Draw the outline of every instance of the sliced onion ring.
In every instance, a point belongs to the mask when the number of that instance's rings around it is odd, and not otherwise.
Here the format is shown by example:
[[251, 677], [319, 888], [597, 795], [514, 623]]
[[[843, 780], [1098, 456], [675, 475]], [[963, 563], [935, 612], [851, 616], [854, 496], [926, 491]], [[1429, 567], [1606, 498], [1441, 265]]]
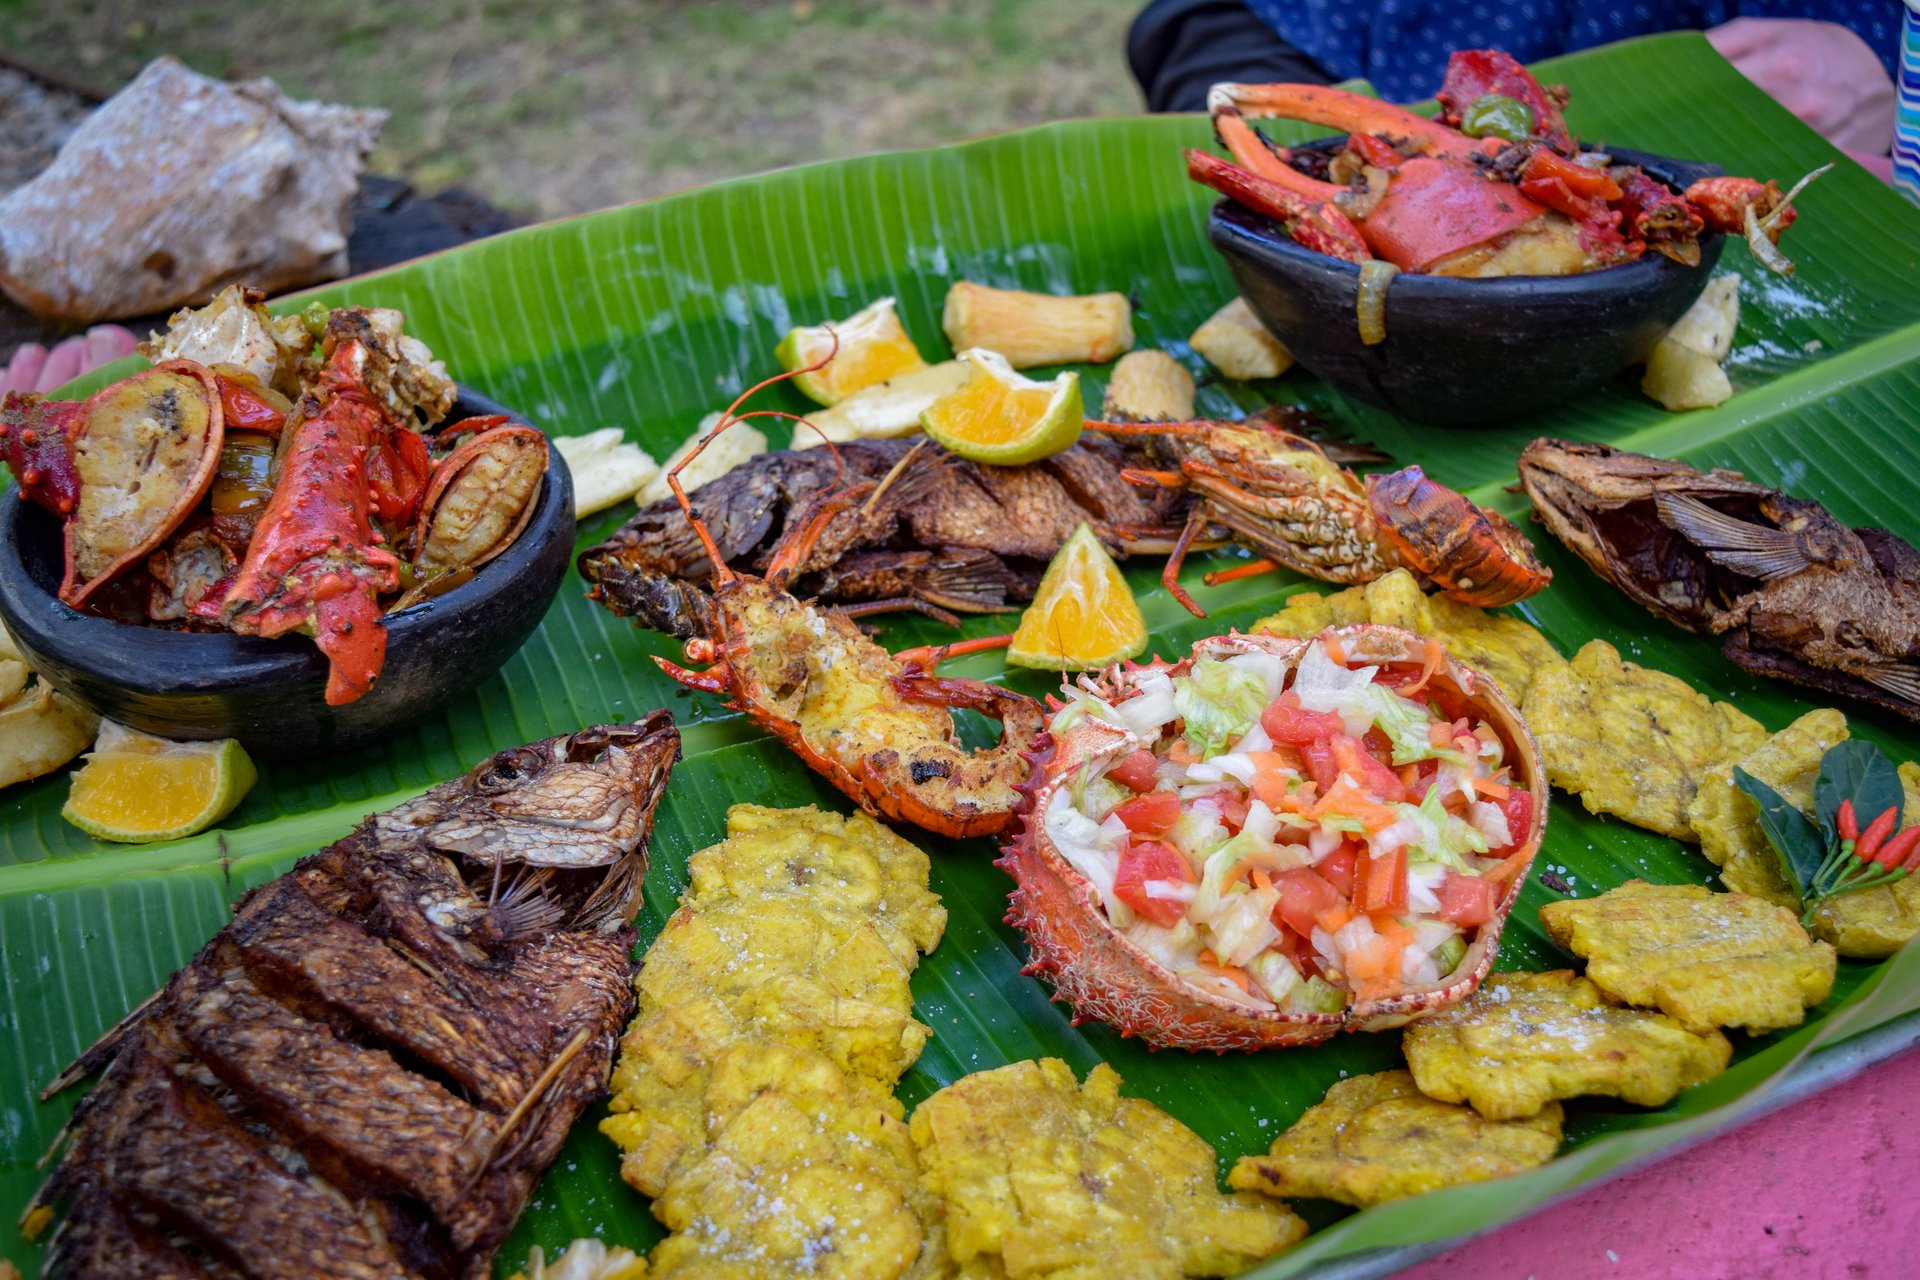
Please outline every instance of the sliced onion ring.
[[1386, 339], [1385, 309], [1388, 286], [1400, 269], [1392, 263], [1373, 258], [1360, 264], [1360, 278], [1357, 305], [1357, 315], [1359, 334], [1364, 345], [1378, 345]]
[[1796, 182], [1764, 219], [1758, 217], [1751, 202], [1744, 210], [1745, 235], [1751, 250], [1764, 264], [1777, 273], [1791, 275], [1796, 265], [1777, 248], [1778, 225], [1792, 208], [1792, 202], [1810, 183], [1834, 167], [1831, 162], [1814, 170]]

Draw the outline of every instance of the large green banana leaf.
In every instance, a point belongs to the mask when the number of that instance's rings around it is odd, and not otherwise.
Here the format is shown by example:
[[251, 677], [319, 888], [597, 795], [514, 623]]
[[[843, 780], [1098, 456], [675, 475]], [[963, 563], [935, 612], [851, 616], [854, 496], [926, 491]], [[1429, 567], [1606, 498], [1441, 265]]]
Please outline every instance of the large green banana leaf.
[[[1199, 230], [1210, 196], [1185, 181], [1178, 151], [1209, 136], [1196, 117], [1069, 122], [957, 146], [795, 169], [519, 232], [320, 292], [324, 300], [397, 306], [459, 378], [561, 434], [613, 424], [661, 455], [711, 410], [771, 371], [781, 333], [892, 294], [923, 349], [940, 350], [940, 300], [955, 278], [1057, 291], [1121, 290], [1137, 298], [1139, 338], [1204, 367], [1182, 341], [1232, 290]], [[231, 900], [378, 810], [504, 746], [669, 704], [686, 728], [686, 750], [655, 831], [642, 939], [651, 937], [683, 886], [687, 854], [719, 836], [729, 799], [846, 807], [846, 802], [748, 724], [676, 692], [646, 658], [672, 649], [586, 602], [572, 579], [539, 631], [498, 675], [388, 745], [339, 759], [263, 765], [261, 783], [220, 832], [148, 849], [96, 845], [59, 820], [63, 778], [11, 790], [0, 801], [0, 1217], [10, 1221], [39, 1179], [35, 1167], [75, 1100], [35, 1101], [37, 1087], [159, 984], [221, 924]], [[1278, 399], [1304, 400], [1341, 427], [1516, 515], [1524, 504], [1504, 492], [1519, 444], [1542, 432], [1603, 440], [1745, 472], [1920, 542], [1911, 478], [1920, 475], [1920, 213], [1846, 162], [1807, 193], [1787, 246], [1802, 268], [1794, 278], [1770, 277], [1732, 244], [1723, 266], [1742, 275], [1745, 301], [1732, 373], [1740, 394], [1716, 410], [1669, 416], [1638, 394], [1632, 374], [1532, 423], [1487, 430], [1426, 430], [1336, 396], [1302, 372], [1267, 386], [1205, 385], [1202, 411], [1231, 414]], [[1222, 1162], [1257, 1151], [1341, 1076], [1398, 1064], [1396, 1035], [1349, 1036], [1315, 1048], [1232, 1058], [1153, 1053], [1094, 1024], [1077, 1028], [1020, 969], [1021, 941], [1001, 920], [1007, 883], [986, 844], [933, 841], [935, 886], [952, 914], [946, 938], [914, 980], [918, 1014], [936, 1035], [901, 1090], [909, 1105], [967, 1072], [1050, 1053], [1083, 1071], [1101, 1059], [1215, 1145]], [[1920, 953], [1876, 965], [1843, 963], [1832, 998], [1795, 1032], [1741, 1041], [1733, 1070], [1656, 1111], [1591, 1100], [1570, 1106], [1568, 1152], [1532, 1175], [1402, 1201], [1356, 1216], [1305, 1203], [1320, 1232], [1259, 1274], [1300, 1275], [1317, 1259], [1485, 1229], [1618, 1166], [1683, 1141], [1755, 1104], [1801, 1054], [1920, 1008]], [[1722, 163], [1729, 171], [1790, 179], [1837, 155], [1692, 36], [1675, 34], [1562, 59], [1543, 70], [1573, 87], [1572, 123], [1585, 138]], [[1556, 583], [1521, 609], [1567, 652], [1597, 635], [1780, 728], [1810, 705], [1791, 689], [1740, 674], [1716, 648], [1642, 614], [1541, 535]], [[644, 1248], [658, 1236], [644, 1201], [619, 1183], [612, 1148], [585, 1122], [578, 1129], [502, 1258], [589, 1232]], [[1584, 812], [1558, 794], [1541, 859], [1584, 896], [1632, 877], [1706, 882], [1712, 870], [1691, 848]], [[1198, 593], [1214, 617], [1194, 621], [1159, 589], [1155, 561], [1129, 568], [1161, 653], [1261, 616], [1301, 583], [1279, 574]], [[1503, 967], [1564, 964], [1536, 926], [1548, 890], [1530, 886], [1502, 943]], [[1849, 706], [1855, 730], [1903, 756], [1920, 754], [1920, 734], [1888, 718]], [[937, 628], [911, 619], [887, 628], [899, 645], [936, 638]], [[0, 1231], [0, 1253], [34, 1270], [37, 1250]], [[998, 659], [983, 654], [954, 665], [959, 673], [998, 676]], [[617, 511], [585, 523], [583, 546], [617, 524]], [[765, 403], [798, 410], [799, 399], [781, 387]], [[1017, 673], [1011, 683], [1038, 693], [1047, 681]]]

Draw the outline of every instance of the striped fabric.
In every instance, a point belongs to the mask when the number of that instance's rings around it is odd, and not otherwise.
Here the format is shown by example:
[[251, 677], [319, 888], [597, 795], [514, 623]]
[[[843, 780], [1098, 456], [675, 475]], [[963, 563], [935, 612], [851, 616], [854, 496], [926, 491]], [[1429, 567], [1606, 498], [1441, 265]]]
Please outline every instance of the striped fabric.
[[1894, 188], [1916, 203], [1920, 203], [1920, 0], [1904, 0], [1904, 19], [1897, 79], [1898, 102], [1893, 150], [1892, 180]]

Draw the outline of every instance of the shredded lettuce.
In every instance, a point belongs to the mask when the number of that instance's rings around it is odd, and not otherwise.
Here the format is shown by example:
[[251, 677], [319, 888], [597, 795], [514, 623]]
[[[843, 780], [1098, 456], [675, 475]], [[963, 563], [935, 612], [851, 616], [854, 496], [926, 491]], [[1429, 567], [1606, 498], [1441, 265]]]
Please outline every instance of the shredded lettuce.
[[1375, 835], [1371, 844], [1377, 851], [1386, 852], [1404, 845], [1409, 848], [1411, 859], [1436, 863], [1454, 870], [1471, 871], [1465, 856], [1488, 852], [1486, 836], [1461, 819], [1443, 808], [1446, 791], [1436, 783], [1416, 806], [1402, 802], [1394, 805], [1399, 820]]
[[1368, 692], [1378, 668], [1371, 666], [1349, 669], [1335, 664], [1327, 655], [1323, 644], [1317, 641], [1308, 646], [1297, 668], [1294, 689], [1304, 710], [1339, 713], [1348, 734], [1358, 737], [1365, 734], [1372, 725], [1375, 713], [1372, 696]]
[[1120, 853], [1124, 849], [1129, 832], [1117, 819], [1097, 822], [1078, 809], [1064, 790], [1055, 792], [1045, 814], [1045, 827], [1049, 838], [1069, 864], [1095, 887], [1110, 916], [1118, 922], [1123, 918], [1131, 919], [1131, 912], [1113, 894]]
[[1055, 734], [1060, 734], [1090, 717], [1100, 720], [1117, 728], [1126, 728], [1120, 713], [1106, 701], [1083, 689], [1069, 686], [1062, 690], [1067, 702], [1054, 715], [1049, 723], [1049, 730]]
[[1103, 818], [1133, 793], [1129, 790], [1103, 776], [1094, 776], [1090, 761], [1077, 770], [1071, 792], [1074, 806], [1096, 820]]
[[1347, 1001], [1345, 993], [1316, 975], [1307, 979], [1289, 999], [1289, 1008], [1295, 1011], [1333, 1013], [1344, 1009]]
[[1439, 973], [1443, 976], [1453, 971], [1464, 958], [1467, 948], [1464, 937], [1457, 933], [1432, 951], [1433, 961]]
[[1231, 895], [1206, 924], [1214, 944], [1215, 955], [1225, 964], [1242, 967], [1280, 938], [1280, 930], [1271, 923], [1271, 913], [1279, 898], [1278, 890], [1256, 890]]
[[1254, 958], [1247, 967], [1252, 979], [1276, 1005], [1283, 1005], [1293, 993], [1304, 985], [1298, 970], [1282, 953], [1267, 949]]
[[1190, 859], [1197, 867], [1210, 854], [1229, 838], [1229, 834], [1218, 818], [1217, 812], [1211, 809], [1186, 808], [1165, 835], [1166, 840]]
[[1202, 922], [1209, 922], [1223, 907], [1227, 890], [1227, 875], [1241, 860], [1248, 845], [1244, 843], [1244, 836], [1236, 836], [1207, 855], [1202, 870], [1198, 889], [1189, 910], [1191, 917]]
[[1185, 723], [1185, 738], [1203, 761], [1225, 750], [1228, 743], [1246, 733], [1267, 706], [1266, 683], [1260, 674], [1216, 659], [1202, 658], [1193, 664], [1188, 675], [1174, 680], [1174, 706]]
[[1165, 673], [1156, 671], [1141, 678], [1136, 685], [1136, 695], [1117, 704], [1113, 712], [1126, 727], [1150, 740], [1156, 739], [1165, 725], [1176, 717], [1172, 681]]

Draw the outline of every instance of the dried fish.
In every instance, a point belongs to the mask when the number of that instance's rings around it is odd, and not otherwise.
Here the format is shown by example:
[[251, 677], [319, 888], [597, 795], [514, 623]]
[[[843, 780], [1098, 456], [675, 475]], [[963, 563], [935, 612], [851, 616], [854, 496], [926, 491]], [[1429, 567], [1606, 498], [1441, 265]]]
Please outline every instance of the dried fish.
[[575, 1118], [605, 1090], [613, 1049], [633, 1006], [630, 919], [637, 906], [651, 820], [678, 750], [678, 733], [664, 710], [632, 725], [599, 726], [498, 753], [466, 775], [382, 815], [243, 898], [235, 918], [171, 981], [51, 1084], [50, 1093], [102, 1068], [103, 1076], [75, 1111], [60, 1161], [27, 1215], [30, 1232], [43, 1228], [54, 1204], [65, 1209], [42, 1268], [45, 1277], [480, 1278]]
[[1920, 551], [1885, 529], [1845, 527], [1817, 502], [1799, 499], [1726, 470], [1700, 471], [1689, 465], [1595, 445], [1542, 438], [1520, 454], [1519, 477], [1541, 521], [1592, 568], [1639, 604], [1689, 631], [1723, 635], [1725, 656], [1743, 669], [1866, 701], [1920, 721]]

